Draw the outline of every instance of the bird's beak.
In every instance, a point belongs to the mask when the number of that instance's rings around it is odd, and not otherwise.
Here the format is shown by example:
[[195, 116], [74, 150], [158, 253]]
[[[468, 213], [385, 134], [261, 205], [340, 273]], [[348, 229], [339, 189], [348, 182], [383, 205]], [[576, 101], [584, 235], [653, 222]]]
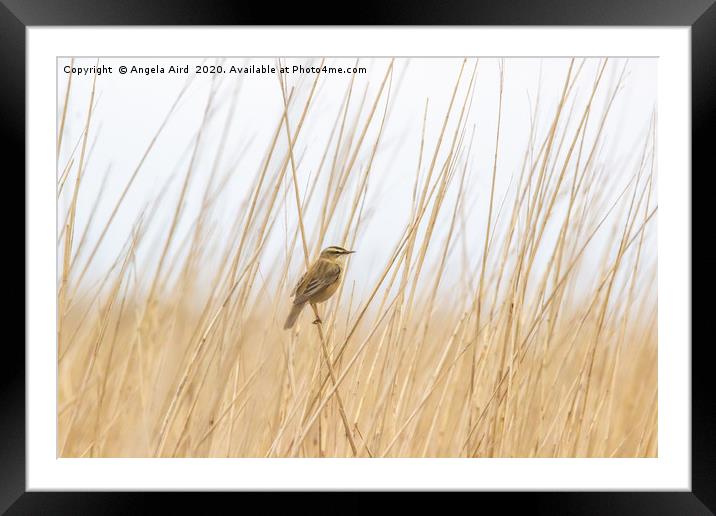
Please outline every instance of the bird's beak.
[[346, 251], [345, 254], [352, 254], [356, 252], [355, 250], [350, 250], [352, 251]]

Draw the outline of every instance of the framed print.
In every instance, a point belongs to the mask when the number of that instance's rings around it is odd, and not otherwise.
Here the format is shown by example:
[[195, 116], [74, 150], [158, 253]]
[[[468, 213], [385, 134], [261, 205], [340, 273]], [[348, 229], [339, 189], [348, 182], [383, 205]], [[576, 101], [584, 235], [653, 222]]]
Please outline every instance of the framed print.
[[107, 4], [6, 2], [3, 15], [8, 141], [26, 169], [26, 349], [6, 373], [5, 506], [12, 513], [91, 511], [98, 503], [127, 508], [137, 494], [67, 494], [59, 491], [441, 490], [446, 491], [530, 491], [521, 499], [539, 512], [709, 513], [716, 505], [713, 488], [713, 394], [707, 384], [703, 344], [691, 345], [691, 222], [691, 167], [707, 167], [705, 131], [712, 109], [715, 8], [707, 2], [685, 8], [615, 3], [598, 16], [582, 8], [516, 4], [508, 11], [463, 5], [391, 12], [363, 26], [261, 26], [223, 4], [188, 15], [190, 3], [116, 11]]

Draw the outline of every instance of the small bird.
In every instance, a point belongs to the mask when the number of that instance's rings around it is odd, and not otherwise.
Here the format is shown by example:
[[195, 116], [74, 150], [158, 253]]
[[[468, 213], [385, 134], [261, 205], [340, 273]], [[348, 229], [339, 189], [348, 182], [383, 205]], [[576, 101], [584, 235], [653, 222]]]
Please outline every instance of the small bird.
[[[314, 305], [328, 300], [338, 289], [344, 272], [343, 258], [347, 255], [356, 251], [350, 251], [338, 246], [331, 246], [322, 250], [318, 259], [313, 263], [299, 280], [292, 294], [294, 296], [293, 305], [283, 328], [290, 329], [295, 323], [306, 303]], [[320, 317], [313, 321], [315, 325], [321, 322]]]

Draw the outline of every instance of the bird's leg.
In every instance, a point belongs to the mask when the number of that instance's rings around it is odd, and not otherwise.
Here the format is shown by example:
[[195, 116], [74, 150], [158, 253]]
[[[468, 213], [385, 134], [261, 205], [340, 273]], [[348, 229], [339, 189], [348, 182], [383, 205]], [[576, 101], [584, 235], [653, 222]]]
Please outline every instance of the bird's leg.
[[317, 307], [315, 303], [311, 303], [312, 308], [316, 316], [316, 318], [313, 322], [313, 324], [322, 324], [322, 321], [318, 313], [318, 311]]

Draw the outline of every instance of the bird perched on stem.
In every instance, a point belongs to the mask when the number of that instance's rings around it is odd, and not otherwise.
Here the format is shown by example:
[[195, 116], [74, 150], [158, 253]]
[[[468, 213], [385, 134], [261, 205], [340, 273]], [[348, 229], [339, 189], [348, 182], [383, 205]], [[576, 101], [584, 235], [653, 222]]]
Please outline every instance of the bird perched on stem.
[[[343, 275], [345, 267], [343, 261], [346, 255], [356, 252], [350, 251], [338, 246], [331, 246], [322, 250], [318, 259], [311, 265], [298, 282], [292, 294], [294, 296], [293, 305], [283, 328], [288, 329], [293, 326], [306, 303], [313, 305], [323, 302], [330, 298], [337, 290]], [[316, 325], [321, 322], [320, 318], [313, 321]]]

